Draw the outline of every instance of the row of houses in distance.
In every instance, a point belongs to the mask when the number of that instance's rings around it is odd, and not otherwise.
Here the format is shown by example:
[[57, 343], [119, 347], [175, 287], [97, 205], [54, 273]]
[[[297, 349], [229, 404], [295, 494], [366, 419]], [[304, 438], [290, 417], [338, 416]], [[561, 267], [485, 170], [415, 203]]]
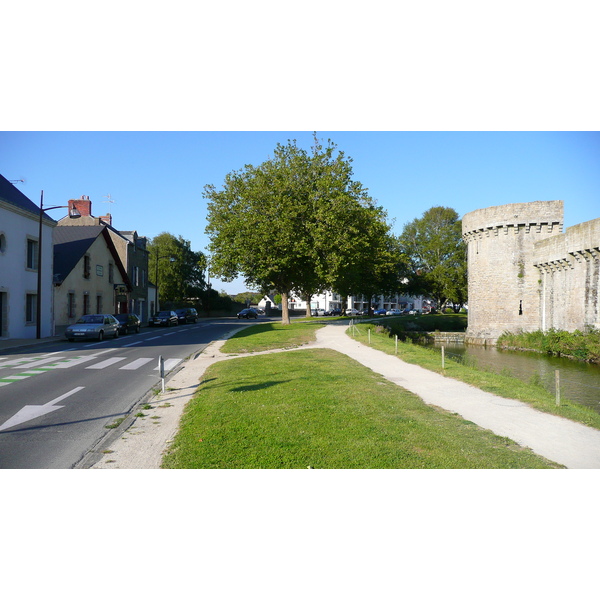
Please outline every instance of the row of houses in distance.
[[[422, 312], [431, 310], [432, 301], [421, 296], [416, 297], [397, 294], [390, 296], [380, 295], [369, 300], [363, 297], [348, 296], [345, 300], [341, 295], [334, 292], [327, 291], [312, 297], [310, 306], [311, 311], [321, 309], [328, 311], [335, 310], [354, 309], [362, 313], [368, 311], [370, 305], [374, 310], [383, 309], [387, 310], [396, 309], [418, 310]], [[307, 305], [306, 300], [293, 292], [289, 296], [288, 306], [289, 310], [306, 311]], [[270, 306], [275, 306], [274, 297], [265, 295], [258, 305], [261, 309]]]
[[[92, 214], [92, 205], [88, 196], [69, 201], [66, 207], [52, 207], [42, 210], [14, 185], [0, 174], [0, 338], [26, 339], [51, 336], [83, 315], [91, 313], [136, 313], [145, 322], [154, 311], [156, 303], [156, 288], [149, 280], [147, 238], [138, 235], [136, 231], [119, 231], [113, 227], [111, 214], [96, 218]], [[45, 211], [55, 209], [67, 209], [67, 215], [55, 221]]]

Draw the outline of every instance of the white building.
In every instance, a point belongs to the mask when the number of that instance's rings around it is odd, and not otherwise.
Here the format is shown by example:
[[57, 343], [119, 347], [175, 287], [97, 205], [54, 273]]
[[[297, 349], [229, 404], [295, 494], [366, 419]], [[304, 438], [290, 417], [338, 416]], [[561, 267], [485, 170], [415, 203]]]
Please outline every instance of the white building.
[[[311, 302], [311, 310], [315, 310], [322, 309], [326, 311], [337, 309], [341, 310], [346, 309], [354, 309], [363, 312], [369, 311], [369, 302], [362, 297], [348, 296], [345, 307], [343, 304], [343, 297], [339, 294], [328, 291], [321, 294], [313, 296]], [[422, 311], [424, 306], [428, 305], [428, 301], [422, 296], [416, 297], [399, 295], [387, 296], [382, 295], [372, 300], [371, 305], [373, 310], [382, 309], [416, 309]], [[289, 296], [288, 306], [290, 310], [306, 311], [306, 301], [293, 291]], [[265, 308], [268, 301], [275, 307], [273, 298], [266, 296], [258, 303], [258, 307]]]
[[[39, 224], [40, 208], [4, 177], [0, 175], [0, 337], [19, 339], [35, 339], [37, 334], [37, 316], [38, 294], [37, 284], [38, 272]], [[40, 337], [47, 337], [53, 334], [52, 310], [53, 298], [53, 230], [57, 222], [45, 214], [42, 221], [42, 260], [40, 293], [41, 297], [41, 322]]]

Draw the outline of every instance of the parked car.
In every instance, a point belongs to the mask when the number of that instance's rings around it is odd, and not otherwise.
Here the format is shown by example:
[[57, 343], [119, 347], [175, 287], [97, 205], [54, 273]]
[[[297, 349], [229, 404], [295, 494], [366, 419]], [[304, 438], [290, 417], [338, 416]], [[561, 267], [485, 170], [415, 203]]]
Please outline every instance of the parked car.
[[256, 319], [258, 316], [257, 312], [253, 309], [251, 308], [247, 308], [240, 311], [237, 315], [238, 319], [244, 318], [248, 319], [252, 318]]
[[119, 334], [126, 334], [131, 332], [135, 333], [139, 333], [141, 326], [141, 321], [138, 315], [131, 313], [123, 313], [119, 314], [115, 314], [113, 315], [119, 323]]
[[349, 316], [357, 316], [361, 314], [359, 311], [353, 308], [350, 308], [346, 309], [346, 315]]
[[151, 326], [165, 326], [169, 327], [174, 325], [178, 325], [179, 321], [175, 311], [166, 310], [164, 311], [160, 311], [157, 313], [150, 319], [149, 324]]
[[402, 315], [402, 311], [399, 309], [388, 309], [386, 313], [387, 316], [398, 316]]
[[333, 309], [329, 311], [329, 316], [340, 316], [342, 313], [341, 309]]
[[385, 309], [377, 309], [379, 310], [375, 310], [373, 314], [376, 316], [385, 316], [387, 312]]
[[322, 308], [317, 308], [312, 311], [312, 315], [315, 316], [325, 316], [329, 313]]
[[65, 331], [65, 337], [71, 342], [78, 338], [95, 338], [101, 341], [107, 336], [112, 336], [116, 339], [119, 335], [119, 322], [111, 314], [89, 314], [83, 316], [74, 324], [68, 326]]
[[184, 308], [182, 309], [177, 309], [175, 312], [178, 318], [179, 323], [196, 323], [198, 317], [197, 312], [195, 308]]

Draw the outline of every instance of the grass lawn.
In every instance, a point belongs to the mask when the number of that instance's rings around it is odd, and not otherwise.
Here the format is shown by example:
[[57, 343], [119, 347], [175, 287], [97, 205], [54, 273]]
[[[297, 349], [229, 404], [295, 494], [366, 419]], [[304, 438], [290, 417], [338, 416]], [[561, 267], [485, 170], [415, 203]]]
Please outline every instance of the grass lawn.
[[[465, 469], [552, 468], [556, 465], [509, 440], [484, 430], [454, 414], [424, 404], [418, 397], [388, 381], [344, 355], [328, 349], [307, 349], [288, 353], [237, 358], [213, 364], [206, 372], [196, 395], [186, 408], [178, 434], [163, 461], [163, 468], [278, 469], [328, 468], [333, 469]], [[264, 326], [259, 324], [258, 339], [265, 334]]]
[[[568, 401], [568, 398], [561, 397], [561, 405], [556, 407], [555, 396], [539, 385], [522, 381], [512, 376], [499, 374], [462, 364], [446, 359], [444, 371], [442, 369], [440, 353], [433, 349], [409, 342], [398, 342], [398, 357], [406, 362], [411, 363], [464, 382], [486, 391], [502, 397], [520, 400], [539, 410], [560, 416], [600, 429], [600, 414], [583, 405]], [[371, 328], [371, 347], [390, 354], [395, 354], [395, 340], [384, 332], [376, 333], [377, 324], [358, 324], [357, 328], [360, 333], [355, 334], [356, 339], [366, 344], [368, 339], [367, 329]]]
[[321, 322], [315, 323], [307, 321], [302, 321], [298, 323], [293, 322], [289, 325], [284, 325], [276, 322], [264, 323], [244, 328], [224, 343], [222, 351], [229, 354], [256, 352], [279, 349], [295, 348], [315, 340], [315, 331], [325, 325]]

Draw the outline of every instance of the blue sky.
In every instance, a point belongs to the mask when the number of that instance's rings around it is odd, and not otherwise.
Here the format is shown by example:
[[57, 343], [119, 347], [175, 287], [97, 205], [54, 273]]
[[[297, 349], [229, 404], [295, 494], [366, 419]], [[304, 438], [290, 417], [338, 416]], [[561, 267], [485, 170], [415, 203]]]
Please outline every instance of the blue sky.
[[[209, 241], [205, 234], [206, 202], [202, 196], [204, 186], [210, 183], [220, 187], [226, 174], [247, 164], [258, 164], [268, 158], [277, 144], [294, 138], [303, 148], [310, 149], [313, 135], [310, 131], [292, 132], [278, 131], [256, 132], [213, 131], [197, 132], [62, 132], [0, 131], [0, 173], [10, 180], [26, 179], [18, 188], [37, 204], [43, 189], [45, 205], [62, 205], [72, 198], [89, 195], [95, 217], [111, 212], [115, 228], [135, 231], [150, 238], [165, 231], [189, 240], [194, 250], [204, 251]], [[565, 227], [600, 217], [600, 132], [412, 132], [318, 131], [319, 138], [332, 140], [353, 162], [354, 176], [387, 211], [396, 233], [400, 234], [405, 223], [420, 217], [430, 207], [438, 205], [453, 207], [461, 216], [472, 210], [501, 204], [539, 200], [565, 200]], [[214, 282], [216, 288], [235, 293], [246, 290], [243, 280], [234, 283]], [[61, 209], [50, 212], [55, 219], [63, 216]]]

